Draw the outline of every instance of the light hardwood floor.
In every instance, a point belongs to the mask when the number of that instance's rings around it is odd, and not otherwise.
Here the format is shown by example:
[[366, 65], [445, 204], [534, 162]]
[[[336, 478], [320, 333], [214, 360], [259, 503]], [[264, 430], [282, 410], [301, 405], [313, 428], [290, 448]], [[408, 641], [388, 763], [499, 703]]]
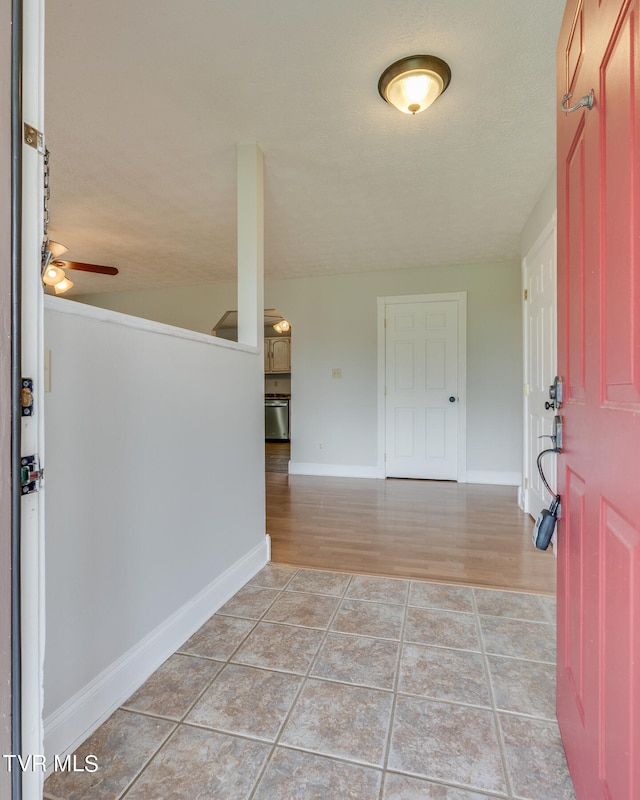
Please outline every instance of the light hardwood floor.
[[515, 487], [487, 486], [449, 482], [392, 479], [380, 480], [325, 478], [267, 472], [267, 531], [272, 539], [272, 563], [386, 576], [432, 580], [444, 582], [551, 594], [555, 593], [556, 561], [550, 547], [546, 552], [536, 550], [530, 541], [534, 521], [517, 507]]

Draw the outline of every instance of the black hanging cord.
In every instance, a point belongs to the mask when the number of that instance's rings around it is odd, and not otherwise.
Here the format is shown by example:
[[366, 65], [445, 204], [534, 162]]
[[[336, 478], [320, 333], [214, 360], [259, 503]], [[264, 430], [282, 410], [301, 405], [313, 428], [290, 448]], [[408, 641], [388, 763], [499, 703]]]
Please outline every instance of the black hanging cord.
[[557, 449], [553, 448], [549, 448], [540, 452], [537, 458], [537, 467], [542, 481], [545, 487], [551, 496], [555, 498], [557, 497], [556, 493], [552, 490], [547, 481], [543, 471], [541, 462], [542, 458], [545, 454], [552, 453], [558, 453]]

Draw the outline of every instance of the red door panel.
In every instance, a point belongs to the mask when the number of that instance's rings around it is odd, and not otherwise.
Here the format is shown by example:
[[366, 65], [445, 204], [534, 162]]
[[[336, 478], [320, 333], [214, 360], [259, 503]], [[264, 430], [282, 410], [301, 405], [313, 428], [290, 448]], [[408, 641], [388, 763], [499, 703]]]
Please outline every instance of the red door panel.
[[639, 26], [640, 0], [568, 0], [558, 48], [558, 96], [573, 92], [570, 105], [594, 89], [594, 108], [558, 114], [558, 369], [565, 382], [565, 397], [560, 413], [564, 423], [564, 448], [559, 461], [559, 490], [562, 496], [562, 515], [558, 529], [558, 717], [578, 800], [640, 800], [640, 458], [640, 57]]

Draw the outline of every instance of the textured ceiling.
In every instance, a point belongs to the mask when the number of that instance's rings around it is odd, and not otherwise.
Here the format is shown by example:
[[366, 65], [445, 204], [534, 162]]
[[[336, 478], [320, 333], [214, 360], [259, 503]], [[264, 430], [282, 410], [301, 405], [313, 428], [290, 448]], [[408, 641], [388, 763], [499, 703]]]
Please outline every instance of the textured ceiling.
[[[554, 53], [564, 6], [559, 0], [238, 0], [46, 0], [46, 140], [51, 153], [51, 237], [68, 245], [70, 259], [113, 265], [121, 271], [116, 278], [73, 272], [74, 293], [208, 283], [236, 275], [236, 144], [257, 141], [265, 153], [265, 267], [267, 278], [508, 260], [519, 256], [519, 233], [554, 167], [555, 132]], [[440, 56], [452, 66], [452, 84], [430, 110], [413, 117], [400, 114], [382, 101], [377, 92], [378, 76], [390, 62], [421, 51]]]

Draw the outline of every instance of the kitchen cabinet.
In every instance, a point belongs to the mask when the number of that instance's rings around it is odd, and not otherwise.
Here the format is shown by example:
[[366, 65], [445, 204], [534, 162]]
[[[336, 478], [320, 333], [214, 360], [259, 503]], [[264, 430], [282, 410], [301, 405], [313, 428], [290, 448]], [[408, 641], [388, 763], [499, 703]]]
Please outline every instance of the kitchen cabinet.
[[291, 373], [291, 341], [290, 337], [269, 337], [264, 339], [264, 345], [265, 373]]

